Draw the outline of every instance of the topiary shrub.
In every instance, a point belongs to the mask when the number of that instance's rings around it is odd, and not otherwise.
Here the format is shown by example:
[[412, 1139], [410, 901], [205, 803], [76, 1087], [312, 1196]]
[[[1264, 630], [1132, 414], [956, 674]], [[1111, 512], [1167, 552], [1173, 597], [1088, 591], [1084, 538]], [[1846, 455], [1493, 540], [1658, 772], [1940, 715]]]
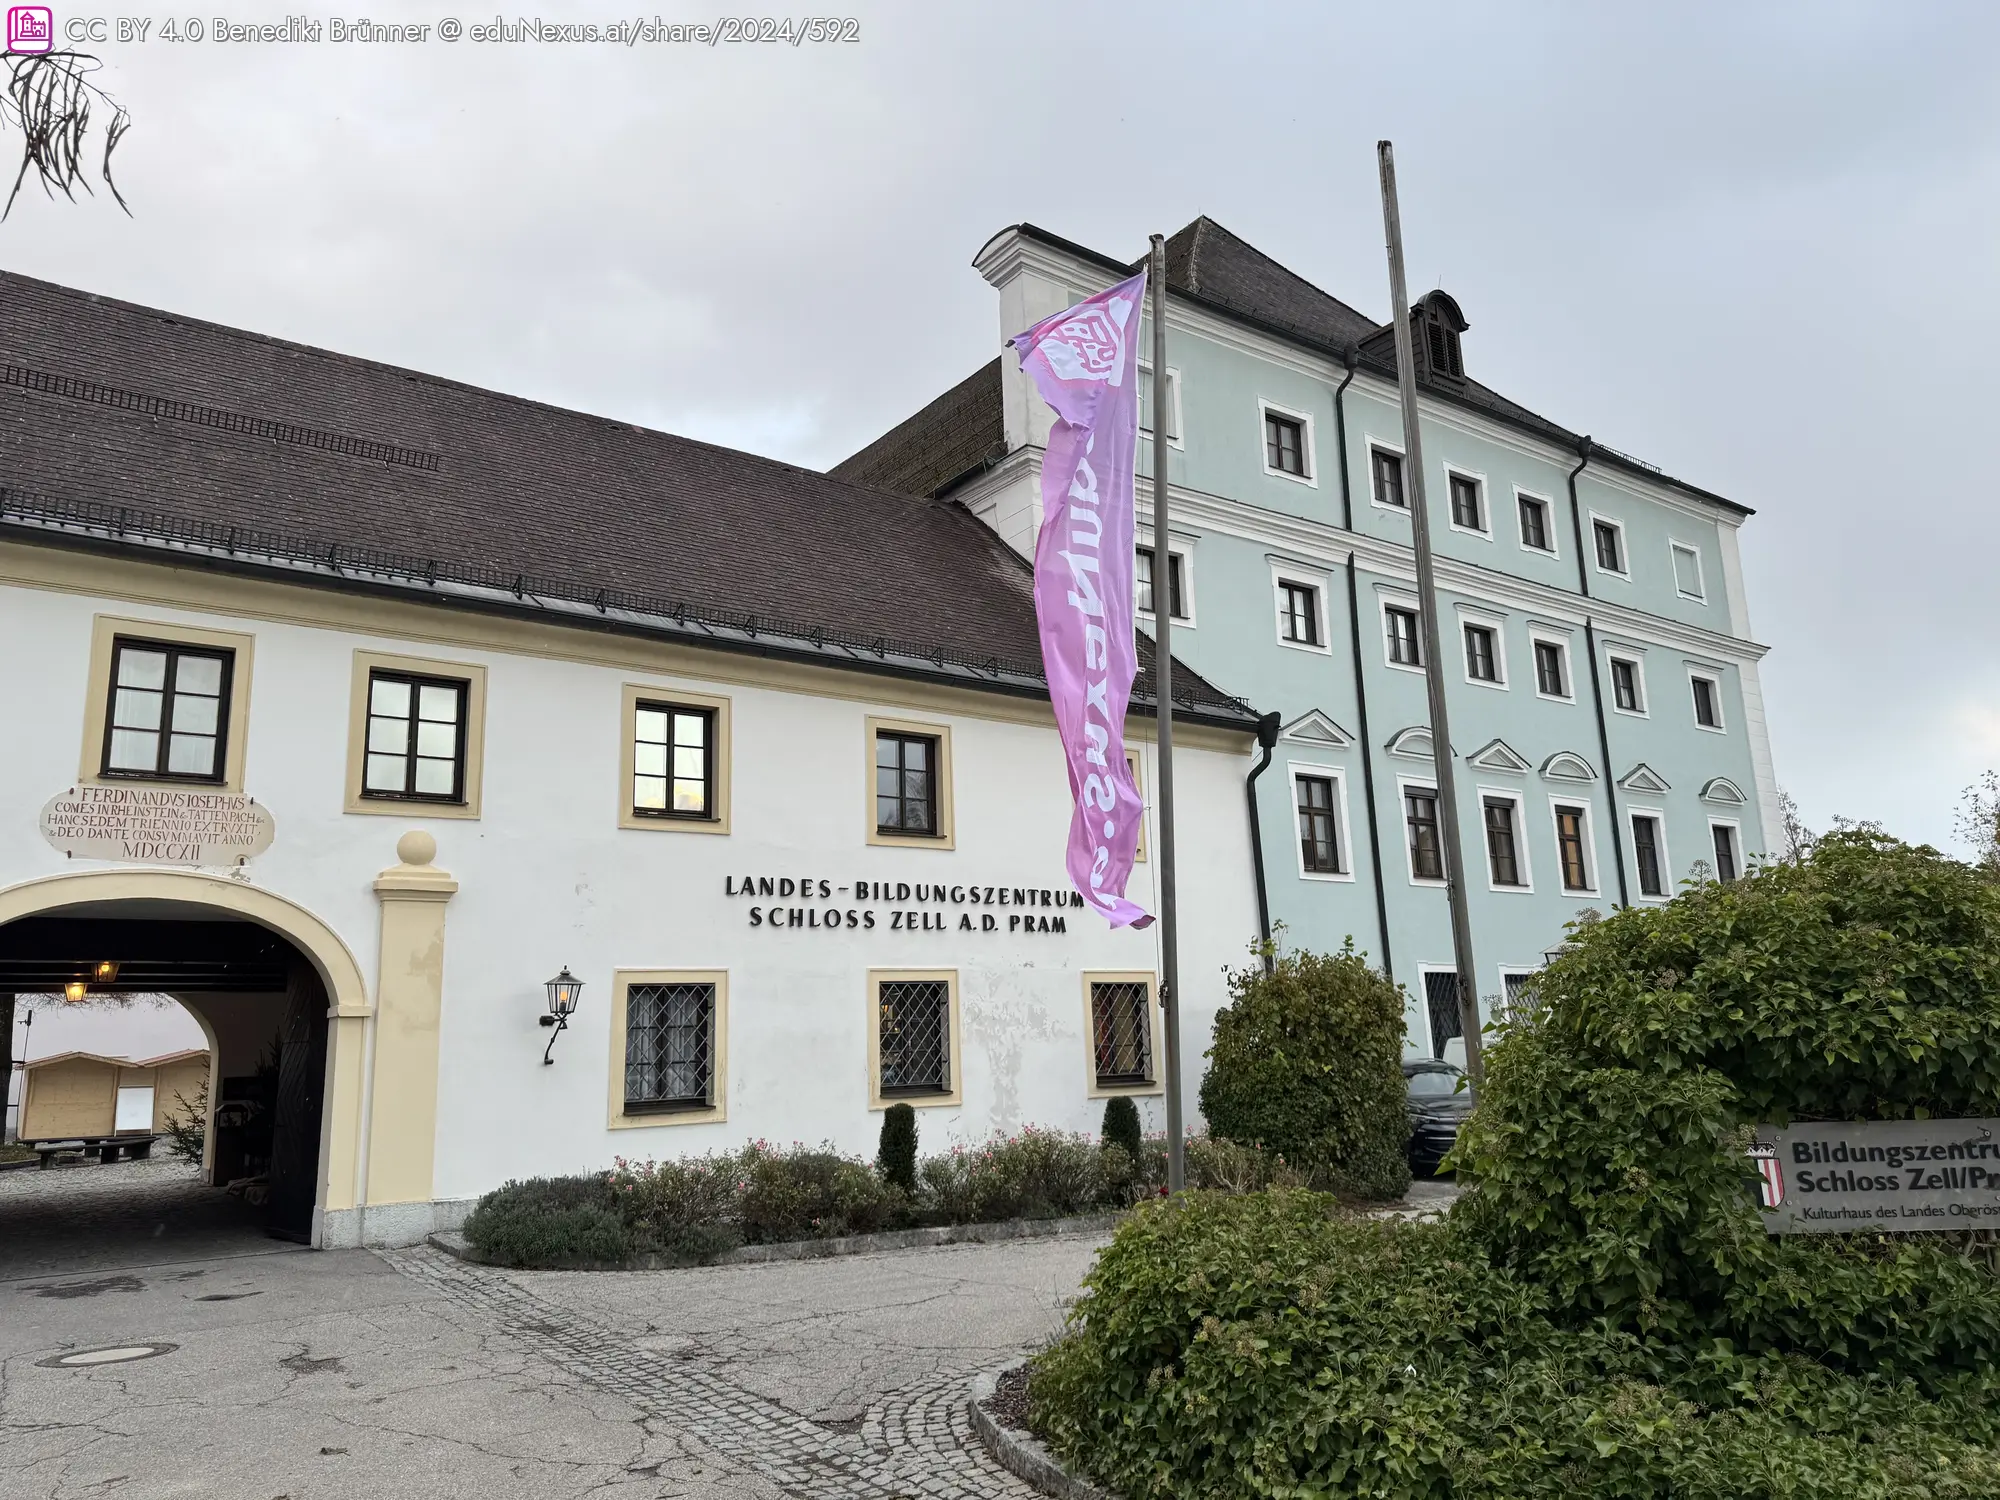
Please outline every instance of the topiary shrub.
[[1232, 1004], [1217, 1015], [1199, 1100], [1211, 1134], [1280, 1155], [1326, 1187], [1369, 1198], [1396, 1199], [1408, 1189], [1406, 1086], [1401, 1067], [1405, 1033], [1405, 1002], [1400, 988], [1366, 964], [1349, 943], [1339, 954], [1285, 953], [1276, 956], [1271, 973], [1256, 965], [1231, 976]]
[[1135, 1101], [1129, 1097], [1120, 1095], [1106, 1101], [1101, 1130], [1101, 1144], [1106, 1147], [1121, 1148], [1133, 1162], [1138, 1162], [1143, 1150], [1143, 1134], [1139, 1112]]
[[632, 1253], [633, 1240], [602, 1173], [582, 1176], [513, 1180], [482, 1198], [467, 1218], [462, 1229], [469, 1244], [482, 1258], [500, 1265], [532, 1267], [564, 1267], [618, 1262]]
[[917, 1115], [914, 1107], [906, 1102], [897, 1102], [885, 1111], [878, 1144], [877, 1170], [885, 1182], [914, 1197], [916, 1190], [916, 1165], [919, 1140]]
[[1754, 1350], [1793, 1351], [1846, 1369], [1912, 1373], [1933, 1384], [1953, 1369], [1988, 1369], [2000, 1360], [2000, 1282], [1940, 1236], [1767, 1237], [1756, 1212], [1744, 1150], [1752, 1125], [1798, 1120], [2000, 1115], [2000, 887], [1938, 852], [1858, 829], [1826, 835], [1803, 860], [1690, 890], [1660, 909], [1634, 909], [1575, 930], [1563, 953], [1539, 976], [1533, 1009], [1501, 1030], [1487, 1054], [1486, 1082], [1452, 1159], [1470, 1188], [1453, 1213], [1496, 1262], [1545, 1286], [1559, 1314], [1679, 1340], [1726, 1338]]

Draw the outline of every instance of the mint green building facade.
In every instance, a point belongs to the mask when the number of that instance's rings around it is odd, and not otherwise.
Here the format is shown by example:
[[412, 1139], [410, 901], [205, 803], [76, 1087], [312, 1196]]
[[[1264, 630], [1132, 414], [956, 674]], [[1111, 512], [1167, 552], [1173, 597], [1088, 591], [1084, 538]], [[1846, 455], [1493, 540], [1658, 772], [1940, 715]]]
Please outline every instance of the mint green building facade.
[[[1420, 410], [1449, 696], [1479, 987], [1488, 1012], [1538, 967], [1580, 912], [1667, 900], [1689, 879], [1730, 878], [1778, 847], [1777, 794], [1737, 543], [1749, 509], [1606, 450], [1510, 402], [1463, 373], [1478, 353], [1452, 300], [1434, 293], [1417, 308]], [[1411, 1051], [1457, 1057], [1451, 934], [1425, 813], [1435, 782], [1422, 666], [1412, 661], [1416, 588], [1392, 334], [1204, 218], [1169, 241], [1169, 458], [1176, 657], [1277, 720], [1271, 759], [1252, 784], [1270, 917], [1292, 946], [1336, 948], [1348, 937], [1408, 988]], [[1006, 353], [834, 472], [958, 500], [1026, 554], [1040, 525], [1038, 474], [1050, 419]], [[1131, 266], [1025, 225], [995, 235], [974, 263], [996, 291], [1001, 338], [1129, 274]], [[1151, 439], [1140, 449], [1139, 541], [1152, 550]], [[1141, 578], [1142, 627], [1154, 593]]]

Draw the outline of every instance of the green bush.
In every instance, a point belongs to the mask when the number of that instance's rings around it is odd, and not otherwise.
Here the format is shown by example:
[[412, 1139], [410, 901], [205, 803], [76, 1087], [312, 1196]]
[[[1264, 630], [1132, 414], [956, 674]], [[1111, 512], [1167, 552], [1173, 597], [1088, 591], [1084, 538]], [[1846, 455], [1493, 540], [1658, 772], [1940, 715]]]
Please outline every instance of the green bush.
[[1338, 954], [1287, 953], [1276, 955], [1271, 973], [1256, 965], [1231, 976], [1232, 1005], [1218, 1014], [1199, 1101], [1212, 1135], [1260, 1147], [1293, 1163], [1324, 1187], [1369, 1198], [1397, 1199], [1408, 1189], [1406, 1085], [1400, 1068], [1406, 1029], [1402, 991], [1353, 952], [1351, 943]]
[[1724, 1337], [1752, 1350], [1795, 1351], [1853, 1370], [1908, 1370], [1935, 1385], [1944, 1370], [1988, 1368], [2000, 1359], [2000, 1292], [1992, 1275], [1937, 1237], [1767, 1237], [1756, 1212], [1744, 1150], [1753, 1124], [1791, 1120], [2000, 1115], [2000, 889], [1968, 866], [1865, 830], [1827, 835], [1806, 858], [1582, 927], [1539, 978], [1535, 1007], [1488, 1048], [1486, 1083], [1453, 1158], [1471, 1189], [1454, 1212], [1495, 1260], [1544, 1286], [1561, 1314], [1684, 1341]]
[[1143, 1133], [1139, 1112], [1135, 1102], [1130, 1096], [1113, 1096], [1106, 1102], [1101, 1130], [1101, 1142], [1104, 1146], [1121, 1148], [1134, 1163], [1140, 1158], [1143, 1148]]
[[482, 1198], [462, 1226], [467, 1242], [484, 1258], [496, 1264], [531, 1267], [564, 1267], [621, 1261], [632, 1253], [635, 1244], [610, 1190], [607, 1177], [600, 1175], [514, 1180]]
[[746, 1148], [739, 1161], [743, 1187], [738, 1210], [745, 1240], [752, 1243], [774, 1243], [876, 1232], [904, 1219], [908, 1200], [899, 1190], [881, 1180], [865, 1162], [843, 1156], [829, 1147], [780, 1150], [760, 1142]]
[[939, 1218], [952, 1223], [984, 1222], [1018, 1218], [1040, 1219], [1071, 1216], [1106, 1206], [1120, 1182], [1115, 1173], [1130, 1177], [1130, 1169], [1088, 1136], [1028, 1127], [1011, 1136], [998, 1136], [976, 1148], [955, 1147], [950, 1153], [922, 1161], [919, 1172], [922, 1200]]
[[878, 1145], [877, 1170], [884, 1181], [912, 1197], [916, 1191], [916, 1165], [919, 1140], [918, 1123], [915, 1108], [906, 1102], [899, 1102], [889, 1106], [885, 1112]]
[[707, 1260], [742, 1243], [743, 1234], [739, 1202], [744, 1186], [742, 1153], [726, 1153], [663, 1161], [632, 1162], [620, 1157], [608, 1180], [610, 1194], [638, 1249], [696, 1261]]
[[1321, 1194], [1278, 1192], [1238, 1197], [1200, 1194], [1140, 1207], [1122, 1226], [1088, 1278], [1066, 1337], [1034, 1361], [1030, 1420], [1058, 1451], [1131, 1500], [1354, 1495], [1386, 1500], [1639, 1500], [1968, 1500], [2000, 1493], [1993, 1371], [1968, 1374], [1938, 1400], [1926, 1400], [1908, 1382], [1837, 1374], [1801, 1357], [1738, 1352], [1725, 1343], [1662, 1346], [1598, 1325], [1570, 1327], [1551, 1317], [1548, 1294], [1520, 1275], [1493, 1267], [1459, 1225], [1360, 1219]]

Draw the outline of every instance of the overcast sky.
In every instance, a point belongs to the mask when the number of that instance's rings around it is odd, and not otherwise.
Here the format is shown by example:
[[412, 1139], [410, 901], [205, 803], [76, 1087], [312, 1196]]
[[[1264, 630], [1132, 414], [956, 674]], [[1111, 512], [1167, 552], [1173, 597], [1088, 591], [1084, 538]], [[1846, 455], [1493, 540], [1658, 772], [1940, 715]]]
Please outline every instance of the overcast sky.
[[[1763, 642], [1777, 773], [1816, 828], [1838, 813], [1947, 842], [1959, 790], [2000, 758], [1996, 462], [1989, 452], [2000, 261], [2000, 8], [1980, 4], [1564, 5], [848, 3], [861, 24], [855, 45], [221, 45], [150, 40], [101, 46], [103, 81], [136, 118], [117, 167], [135, 215], [24, 196], [0, 231], [0, 263], [32, 275], [813, 464], [835, 462], [990, 357], [1000, 338], [992, 295], [968, 262], [994, 229], [1025, 219], [1124, 258], [1203, 212], [1374, 318], [1387, 309], [1373, 142], [1395, 138], [1413, 285], [1445, 285], [1467, 311], [1467, 370], [1539, 412], [1758, 509], [1742, 533], [1754, 630]], [[371, 5], [375, 19], [487, 21], [490, 11]], [[550, 4], [530, 16], [610, 22], [612, 9]], [[234, 20], [281, 20], [276, 5], [225, 12]], [[118, 11], [57, 4], [61, 23]]]

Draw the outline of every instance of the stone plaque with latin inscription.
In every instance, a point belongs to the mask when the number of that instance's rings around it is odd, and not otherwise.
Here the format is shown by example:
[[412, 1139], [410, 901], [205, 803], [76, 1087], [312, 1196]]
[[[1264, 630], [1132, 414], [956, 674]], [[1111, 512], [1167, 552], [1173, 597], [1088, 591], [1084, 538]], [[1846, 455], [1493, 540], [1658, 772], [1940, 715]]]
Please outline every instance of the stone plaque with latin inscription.
[[178, 786], [97, 784], [73, 787], [51, 799], [41, 810], [41, 834], [52, 846], [74, 858], [219, 867], [235, 866], [269, 849], [276, 831], [269, 811], [245, 794]]

